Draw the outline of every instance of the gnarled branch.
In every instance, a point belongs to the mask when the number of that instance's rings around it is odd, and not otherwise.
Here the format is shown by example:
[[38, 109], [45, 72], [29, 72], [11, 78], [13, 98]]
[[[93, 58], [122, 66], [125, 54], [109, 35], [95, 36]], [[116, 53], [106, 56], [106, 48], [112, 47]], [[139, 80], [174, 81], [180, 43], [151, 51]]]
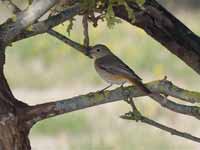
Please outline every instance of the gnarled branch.
[[[97, 93], [91, 93], [71, 98], [49, 103], [41, 104], [27, 108], [26, 113], [24, 120], [31, 124], [35, 123], [41, 120], [61, 114], [86, 108], [99, 105], [101, 104], [113, 102], [125, 99], [127, 98], [126, 92], [131, 97], [135, 97], [146, 96], [144, 92], [143, 92], [138, 88], [134, 86], [129, 86], [131, 87], [121, 88], [121, 87], [114, 90], [109, 91], [105, 91], [104, 93], [95, 92]], [[186, 100], [187, 99], [192, 99], [188, 97], [193, 94], [189, 94], [194, 92], [185, 90], [180, 88], [178, 89], [181, 89], [181, 91], [174, 92], [170, 92], [169, 87], [169, 82], [172, 88], [178, 88], [178, 87], [171, 84], [171, 82], [164, 80], [166, 81], [160, 80], [162, 81], [156, 81], [148, 83], [146, 85], [150, 90], [158, 93], [162, 92], [163, 94], [167, 94], [170, 96], [172, 96]], [[176, 103], [171, 101], [167, 99], [165, 104], [164, 107], [168, 109], [174, 108], [174, 110], [172, 111], [195, 117], [199, 119], [200, 117], [200, 108], [196, 106], [189, 106]], [[196, 96], [193, 95], [192, 98], [193, 99], [199, 100], [200, 93], [195, 92], [196, 94]], [[184, 96], [186, 97], [179, 96], [180, 92], [188, 96]], [[158, 103], [162, 103], [160, 102], [158, 101]]]

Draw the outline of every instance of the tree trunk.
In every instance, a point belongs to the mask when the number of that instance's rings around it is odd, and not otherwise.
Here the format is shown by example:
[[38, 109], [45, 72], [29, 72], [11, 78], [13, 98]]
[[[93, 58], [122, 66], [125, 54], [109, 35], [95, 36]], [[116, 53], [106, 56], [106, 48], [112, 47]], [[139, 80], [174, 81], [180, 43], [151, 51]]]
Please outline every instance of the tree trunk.
[[3, 72], [3, 66], [5, 62], [5, 47], [2, 45], [0, 45], [0, 150], [30, 150], [30, 143], [28, 137], [28, 135], [30, 127], [25, 124], [20, 117], [23, 111], [27, 106], [21, 102], [17, 101], [14, 97], [8, 85]]
[[[0, 126], [0, 149], [3, 150], [29, 150], [31, 149], [28, 137], [29, 130], [24, 126], [22, 122], [20, 122], [18, 117], [11, 114], [6, 115], [8, 116], [3, 117], [4, 120], [5, 118], [5, 121], [1, 121]], [[0, 118], [2, 119], [2, 117]]]

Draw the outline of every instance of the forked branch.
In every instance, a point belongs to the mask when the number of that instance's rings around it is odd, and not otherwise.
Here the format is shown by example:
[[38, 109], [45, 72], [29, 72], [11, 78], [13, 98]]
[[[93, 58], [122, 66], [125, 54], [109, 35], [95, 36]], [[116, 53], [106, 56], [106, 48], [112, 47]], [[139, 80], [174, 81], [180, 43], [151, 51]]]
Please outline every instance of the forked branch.
[[4, 34], [3, 32], [4, 37], [1, 39], [4, 44], [7, 45], [11, 43], [16, 37], [17, 36], [26, 28], [32, 24], [36, 21], [43, 15], [59, 1], [55, 0], [36, 0], [38, 1], [33, 1], [33, 2], [27, 9], [16, 15], [16, 18], [12, 20], [17, 20], [15, 21], [7, 22], [1, 25], [2, 31], [2, 33], [4, 29]]
[[81, 10], [80, 4], [76, 4], [72, 6], [63, 11], [58, 14], [54, 16], [52, 16], [47, 19], [43, 21], [39, 21], [39, 22], [33, 24], [29, 29], [30, 30], [25, 30], [14, 39], [15, 42], [21, 40], [31, 37], [36, 35], [45, 33], [50, 29], [64, 22], [77, 15]]
[[[37, 105], [30, 108], [26, 108], [28, 109], [26, 115], [24, 119], [25, 120], [31, 124], [33, 124], [41, 120], [61, 114], [86, 108], [99, 105], [101, 104], [113, 102], [121, 100], [128, 98], [127, 97], [126, 93], [128, 92], [130, 97], [135, 97], [146, 96], [144, 92], [143, 92], [138, 88], [134, 86], [129, 86], [131, 87], [121, 88], [121, 87], [114, 90], [108, 91], [103, 92], [105, 93], [101, 93], [97, 92], [79, 96], [68, 99], [61, 100], [59, 101], [42, 104]], [[179, 104], [171, 101], [172, 100], [167, 99], [164, 107], [171, 110], [170, 108], [172, 107], [175, 109], [172, 111], [176, 112], [195, 117], [199, 119], [200, 117], [200, 108], [196, 106], [191, 106]], [[148, 83], [146, 85], [149, 89], [153, 91], [158, 93], [162, 92], [163, 94], [167, 94], [170, 96], [175, 96], [179, 98], [182, 98], [182, 96], [179, 96], [179, 93], [185, 93], [185, 95], [190, 95], [189, 91], [184, 90], [180, 88], [182, 90], [179, 92], [179, 91], [171, 93], [168, 89], [168, 85], [170, 82], [168, 81], [162, 82], [162, 80], [160, 81], [156, 81]], [[199, 99], [199, 97], [200, 93], [194, 92], [198, 95], [192, 97], [195, 99]], [[172, 88], [178, 86], [173, 86], [173, 84], [172, 83]], [[188, 99], [186, 96], [183, 100]]]
[[122, 119], [131, 120], [135, 120], [136, 122], [141, 121], [141, 122], [160, 129], [170, 133], [173, 135], [174, 135], [187, 139], [192, 140], [192, 141], [200, 143], [200, 138], [192, 135], [188, 133], [179, 131], [175, 129], [162, 124], [155, 121], [141, 114], [136, 107], [134, 103], [131, 98], [131, 100], [128, 103], [130, 104], [132, 108], [132, 112], [129, 112], [124, 115], [120, 116]]
[[[127, 98], [127, 92], [129, 97], [134, 97], [145, 96], [144, 92], [143, 92], [138, 88], [134, 86], [130, 86], [130, 87], [123, 88], [121, 87], [114, 90], [109, 91], [105, 91], [104, 93], [97, 92], [79, 96], [71, 98], [43, 104], [32, 106], [26, 109], [25, 112], [26, 112], [22, 119], [30, 126], [31, 126], [37, 122], [51, 117], [66, 113], [83, 109], [90, 107], [122, 100]], [[179, 136], [192, 140], [196, 142], [200, 142], [200, 139], [187, 133], [184, 133], [168, 127], [164, 125], [158, 123], [144, 116], [140, 115], [136, 115], [137, 117], [133, 116], [133, 114], [129, 115], [125, 115], [124, 118], [127, 119], [135, 120], [139, 120], [150, 125], [157, 127], [163, 130], [171, 133], [175, 135]], [[182, 98], [182, 96], [179, 97], [179, 92], [172, 92], [174, 93], [169, 92], [168, 87], [168, 82], [170, 81], [164, 81], [166, 82], [159, 84], [163, 81], [156, 81], [148, 83], [145, 85], [151, 90], [160, 93], [160, 92]], [[195, 106], [190, 106], [178, 104], [171, 101], [169, 102], [171, 103], [166, 103], [166, 108], [171, 107], [169, 106], [172, 102], [174, 106], [179, 112], [181, 108], [182, 109], [184, 110], [181, 111], [189, 110], [185, 114], [196, 117], [196, 118], [200, 118], [200, 108]], [[188, 93], [190, 91], [186, 91], [180, 88], [181, 89], [181, 93]], [[196, 97], [194, 96], [195, 99], [198, 99], [200, 93], [194, 92], [199, 95]], [[196, 114], [191, 114], [191, 112], [196, 112]], [[162, 84], [162, 88], [157, 88], [155, 87], [160, 87]], [[188, 98], [183, 98], [186, 99]]]

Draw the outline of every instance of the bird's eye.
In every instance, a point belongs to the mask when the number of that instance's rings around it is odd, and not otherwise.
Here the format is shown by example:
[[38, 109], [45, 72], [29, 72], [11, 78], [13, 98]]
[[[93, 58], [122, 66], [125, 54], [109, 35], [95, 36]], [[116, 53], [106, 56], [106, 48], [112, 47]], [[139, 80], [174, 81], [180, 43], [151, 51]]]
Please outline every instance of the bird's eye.
[[97, 52], [101, 51], [99, 50], [101, 49], [97, 49]]

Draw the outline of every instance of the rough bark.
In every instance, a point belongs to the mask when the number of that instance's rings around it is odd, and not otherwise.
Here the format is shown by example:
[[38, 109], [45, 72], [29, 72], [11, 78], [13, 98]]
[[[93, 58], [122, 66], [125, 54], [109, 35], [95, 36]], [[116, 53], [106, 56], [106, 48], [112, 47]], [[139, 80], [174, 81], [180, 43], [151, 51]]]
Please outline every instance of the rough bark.
[[143, 7], [138, 6], [137, 4], [132, 1], [129, 1], [129, 5], [133, 10], [135, 13], [136, 19], [134, 23], [128, 16], [128, 14], [124, 6], [118, 6], [114, 7], [114, 9], [115, 15], [125, 20], [130, 23], [130, 24], [135, 25], [143, 29], [148, 34], [167, 48], [167, 49], [178, 57], [195, 71], [199, 74], [200, 74], [200, 38], [196, 35], [182, 23], [169, 12], [158, 3], [154, 0], [146, 0], [146, 1]]
[[9, 113], [4, 116], [1, 116], [0, 127], [0, 149], [3, 150], [30, 150], [30, 143], [28, 137], [29, 132], [29, 128], [26, 127], [24, 123], [19, 121], [19, 117], [14, 114], [10, 113]]
[[28, 137], [29, 129], [30, 128], [26, 128], [26, 124], [20, 121], [20, 115], [18, 115], [22, 106], [25, 107], [27, 106], [21, 102], [17, 101], [14, 97], [10, 89], [6, 80], [3, 72], [3, 68], [5, 61], [5, 47], [2, 45], [0, 45], [0, 95], [0, 150], [28, 150], [30, 149], [30, 145]]

